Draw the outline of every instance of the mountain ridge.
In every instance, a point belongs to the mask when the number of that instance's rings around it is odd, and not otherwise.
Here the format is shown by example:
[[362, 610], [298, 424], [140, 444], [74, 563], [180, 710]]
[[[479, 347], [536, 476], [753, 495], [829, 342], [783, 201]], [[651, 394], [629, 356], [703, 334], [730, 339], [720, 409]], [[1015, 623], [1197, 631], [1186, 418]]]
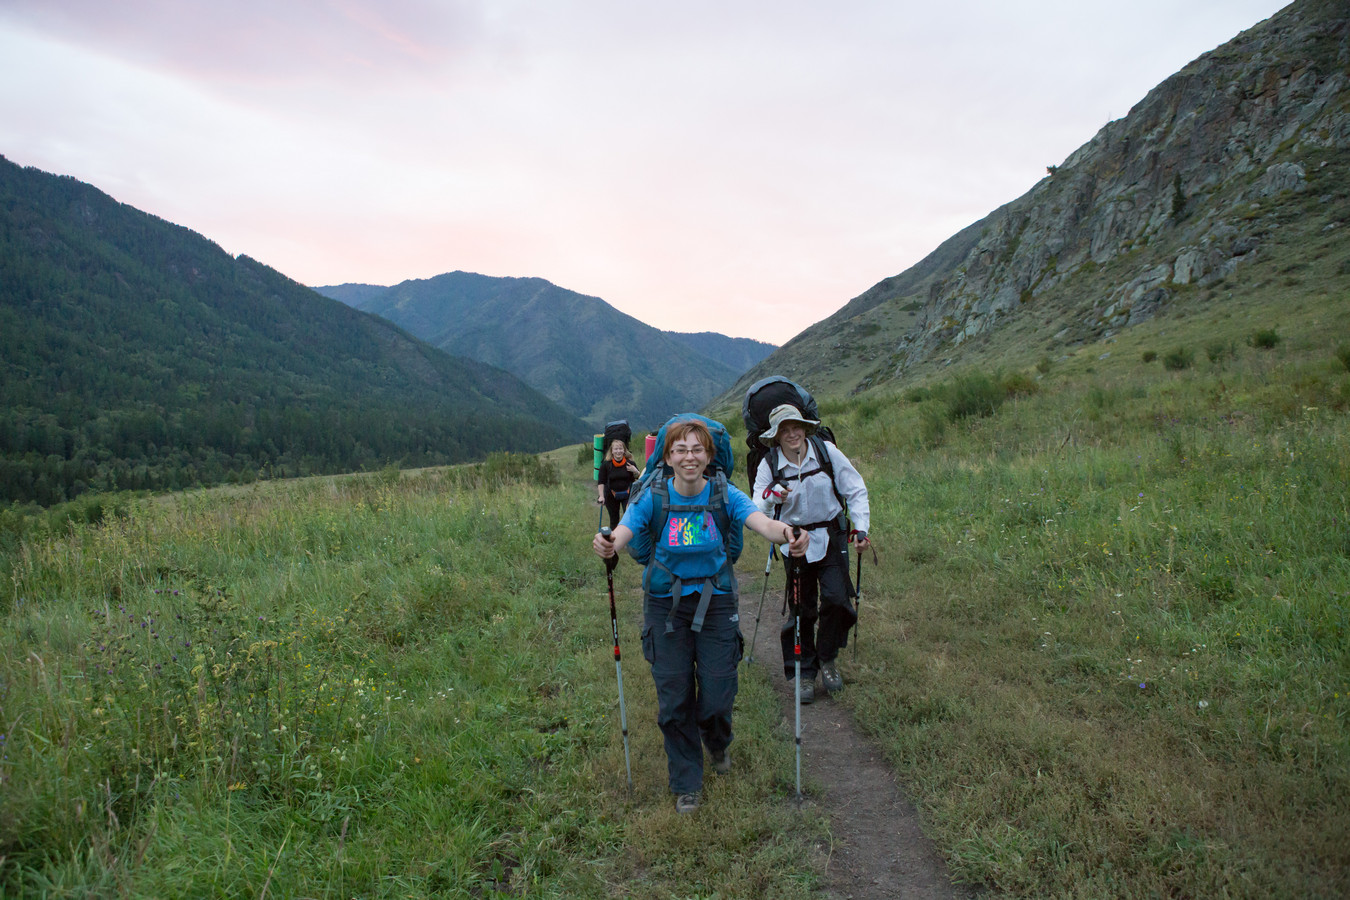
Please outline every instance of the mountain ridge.
[[664, 332], [610, 306], [600, 298], [574, 292], [537, 277], [499, 277], [454, 270], [428, 279], [411, 279], [378, 291], [370, 285], [317, 286], [317, 291], [384, 318], [433, 345], [512, 372], [598, 429], [607, 421], [625, 417], [637, 428], [654, 428], [673, 414], [701, 408], [710, 398], [733, 382], [745, 366], [735, 364], [763, 354], [764, 343], [707, 332], [690, 334]]
[[195, 484], [252, 480], [262, 471], [285, 475], [350, 471], [396, 463], [419, 465], [470, 461], [496, 450], [538, 451], [580, 439], [587, 429], [578, 420], [500, 368], [448, 356], [382, 320], [322, 296], [246, 256], [232, 257], [205, 237], [124, 204], [74, 178], [23, 168], [0, 156], [0, 435], [0, 499], [49, 505], [91, 490], [179, 488]]
[[1350, 219], [1346, 186], [1350, 181], [1350, 31], [1346, 5], [1328, 0], [1299, 0], [1192, 62], [1148, 92], [1124, 117], [1107, 124], [1028, 191], [957, 233], [915, 266], [878, 283], [826, 319], [805, 330], [742, 376], [714, 405], [732, 405], [746, 386], [767, 373], [789, 374], [823, 395], [847, 395], [893, 381], [926, 378], [948, 364], [977, 358], [989, 342], [1018, 339], [1046, 354], [1061, 354], [1147, 320], [1241, 275], [1242, 262], [1256, 258], [1283, 216], [1326, 216], [1329, 230]]

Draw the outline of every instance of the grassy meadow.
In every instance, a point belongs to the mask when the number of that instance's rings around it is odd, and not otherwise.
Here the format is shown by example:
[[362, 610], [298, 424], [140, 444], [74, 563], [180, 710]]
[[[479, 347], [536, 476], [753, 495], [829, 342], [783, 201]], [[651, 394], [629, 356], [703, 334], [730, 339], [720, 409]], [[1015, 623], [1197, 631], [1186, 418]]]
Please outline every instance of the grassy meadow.
[[[31, 517], [0, 512], [0, 895], [11, 897], [127, 896], [808, 898], [818, 884], [831, 839], [821, 810], [792, 804], [792, 735], [761, 672], [744, 672], [737, 714], [736, 773], [709, 781], [699, 814], [677, 818], [669, 797], [649, 675], [638, 646], [637, 567], [625, 562], [617, 573], [635, 789], [626, 789], [603, 567], [588, 550], [596, 519], [588, 451], [568, 448], [538, 458], [503, 456], [476, 467], [282, 482], [157, 497], [127, 497]], [[960, 370], [898, 392], [822, 404], [822, 412], [870, 483], [878, 565], [864, 565], [859, 638], [842, 658], [846, 702], [889, 760], [959, 881], [1016, 897], [1341, 897], [1350, 894], [1350, 316], [1344, 295], [1308, 282], [1272, 322], [1257, 298], [1217, 297], [1095, 345], [1011, 371]]]
[[860, 652], [844, 656], [848, 702], [917, 802], [955, 877], [1022, 897], [1342, 897], [1350, 895], [1350, 346], [1350, 297], [1314, 288], [1285, 307], [1278, 326], [1258, 300], [1229, 297], [1022, 371], [960, 374], [906, 391], [898, 406], [866, 400], [824, 408], [870, 480], [880, 567], [864, 569]]
[[4, 561], [4, 625], [0, 638], [0, 896], [545, 897], [807, 897], [823, 823], [791, 809], [791, 743], [767, 685], [746, 684], [738, 720], [738, 749], [759, 765], [709, 785], [702, 815], [677, 818], [669, 796], [649, 677], [637, 642], [636, 566], [618, 572], [635, 789], [626, 786], [604, 567], [588, 550], [595, 521], [589, 470], [507, 455], [467, 469], [271, 483], [123, 502], [98, 525], [31, 522], [28, 538], [17, 543], [12, 520]]

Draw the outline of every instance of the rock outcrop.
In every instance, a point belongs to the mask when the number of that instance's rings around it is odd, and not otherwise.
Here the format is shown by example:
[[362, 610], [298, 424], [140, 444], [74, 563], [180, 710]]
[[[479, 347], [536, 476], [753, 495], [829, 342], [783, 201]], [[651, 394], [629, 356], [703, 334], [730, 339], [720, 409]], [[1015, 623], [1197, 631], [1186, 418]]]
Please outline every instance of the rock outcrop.
[[1187, 296], [1216, 290], [1226, 280], [1242, 278], [1243, 266], [1271, 251], [1275, 230], [1312, 213], [1350, 236], [1350, 182], [1350, 4], [1343, 0], [1300, 0], [1191, 63], [1154, 89], [1123, 118], [1109, 123], [1026, 193], [951, 237], [914, 267], [875, 284], [831, 316], [803, 331], [741, 377], [713, 406], [737, 409], [746, 386], [769, 373], [789, 374], [822, 393], [859, 392], [886, 381], [916, 377], [928, 368], [953, 362], [1008, 333], [1067, 348], [1100, 339], [1164, 313]]
[[1122, 119], [1111, 122], [1022, 197], [987, 217], [979, 241], [947, 276], [931, 284], [923, 317], [898, 345], [894, 364], [899, 371], [998, 327], [1083, 270], [1134, 255], [1129, 275], [1107, 294], [1082, 305], [1077, 336], [1085, 340], [1145, 320], [1167, 304], [1177, 285], [1210, 285], [1229, 276], [1262, 248], [1261, 206], [1306, 189], [1309, 164], [1350, 148], [1350, 5], [1329, 0], [1302, 0], [1198, 59], [1154, 89]]

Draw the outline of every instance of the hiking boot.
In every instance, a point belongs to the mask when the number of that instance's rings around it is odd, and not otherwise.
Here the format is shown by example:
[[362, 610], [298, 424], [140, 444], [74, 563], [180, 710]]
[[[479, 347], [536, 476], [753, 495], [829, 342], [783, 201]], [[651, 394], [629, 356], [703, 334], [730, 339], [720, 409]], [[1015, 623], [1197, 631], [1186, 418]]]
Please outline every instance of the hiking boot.
[[[812, 703], [815, 697], [815, 682], [814, 678], [808, 680], [803, 677], [801, 681], [800, 694], [800, 702], [804, 705]], [[796, 689], [796, 685], [790, 681], [795, 694]]]
[[826, 663], [822, 663], [821, 671], [822, 681], [823, 685], [827, 691], [832, 693], [841, 690], [843, 686], [843, 680], [841, 675], [835, 662], [830, 662]]
[[701, 795], [697, 792], [680, 794], [677, 798], [675, 804], [675, 809], [678, 814], [686, 814], [694, 812], [698, 809]]
[[713, 766], [713, 774], [722, 775], [728, 774], [731, 770], [731, 762], [729, 754], [729, 748], [725, 748], [720, 751], [710, 753]]

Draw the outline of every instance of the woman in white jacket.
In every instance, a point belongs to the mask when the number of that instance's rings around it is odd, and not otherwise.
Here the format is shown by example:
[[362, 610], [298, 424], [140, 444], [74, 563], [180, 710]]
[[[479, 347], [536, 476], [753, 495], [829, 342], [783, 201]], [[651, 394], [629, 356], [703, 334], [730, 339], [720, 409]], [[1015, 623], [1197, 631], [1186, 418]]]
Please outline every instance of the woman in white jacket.
[[[852, 604], [845, 549], [851, 537], [858, 551], [869, 546], [868, 532], [870, 520], [867, 486], [849, 459], [832, 442], [812, 438], [820, 422], [804, 417], [796, 407], [785, 403], [771, 410], [769, 427], [759, 438], [770, 449], [757, 470], [752, 496], [761, 512], [809, 532], [805, 561], [794, 560], [801, 576], [801, 702], [812, 702], [817, 671], [827, 691], [838, 691], [844, 686], [836, 660], [858, 615]], [[790, 617], [780, 632], [786, 678], [794, 678], [794, 622]], [[841, 497], [846, 502], [854, 530], [851, 535], [843, 530]]]

